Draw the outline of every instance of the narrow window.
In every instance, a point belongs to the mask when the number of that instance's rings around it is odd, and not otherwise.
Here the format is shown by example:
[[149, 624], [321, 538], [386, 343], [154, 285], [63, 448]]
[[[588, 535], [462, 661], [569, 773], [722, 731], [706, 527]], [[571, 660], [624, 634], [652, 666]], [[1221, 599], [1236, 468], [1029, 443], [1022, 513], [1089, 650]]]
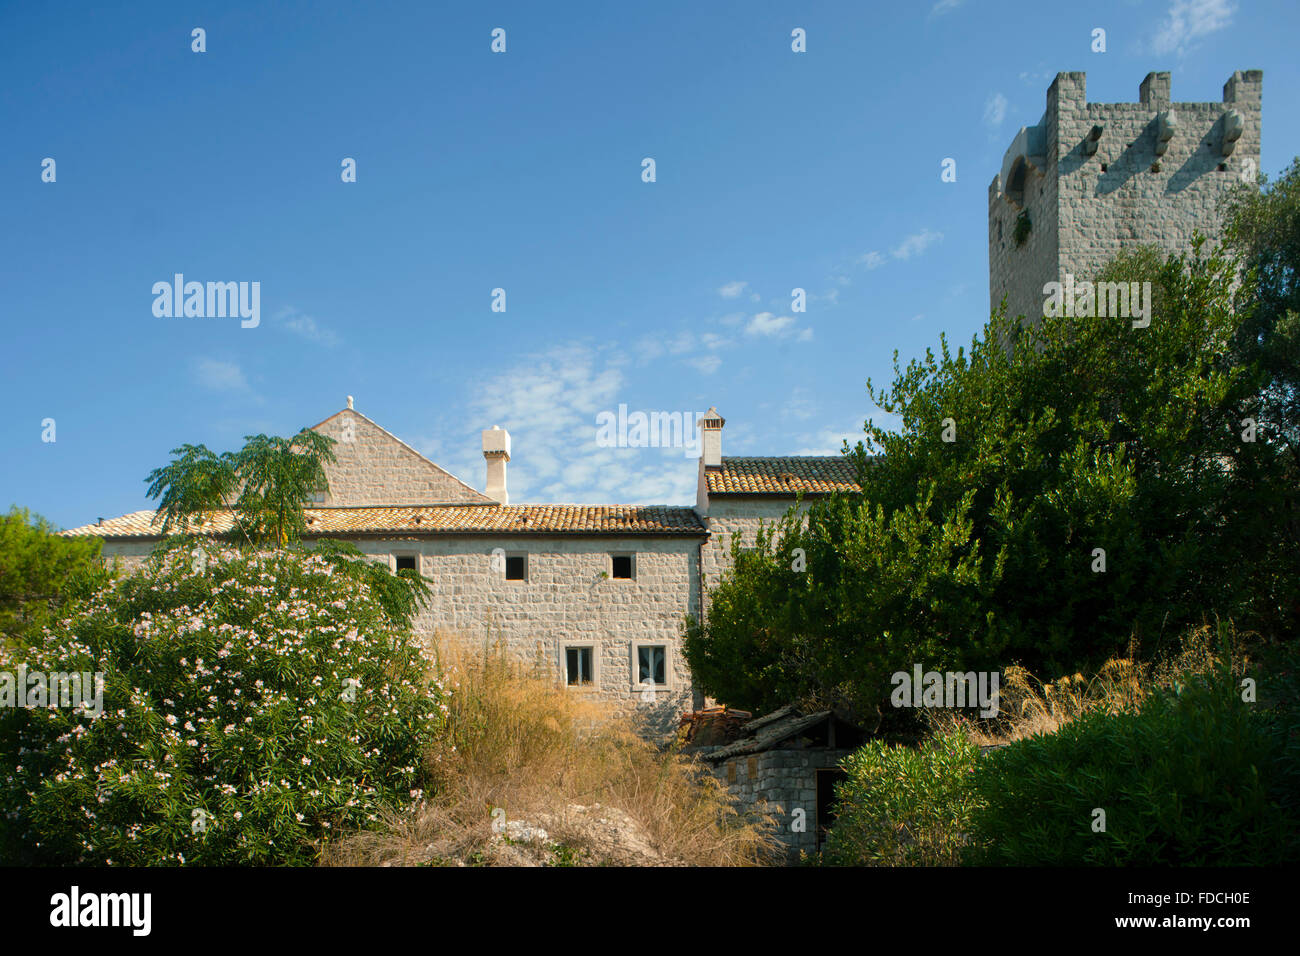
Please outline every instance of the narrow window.
[[644, 646], [638, 648], [638, 682], [643, 685], [652, 683], [656, 686], [661, 687], [666, 685], [665, 659], [666, 655], [664, 646], [660, 645]]
[[593, 683], [592, 666], [592, 647], [568, 647], [566, 651], [566, 683], [571, 686], [588, 686]]
[[634, 564], [632, 555], [622, 554], [617, 554], [612, 556], [612, 577], [616, 579], [633, 579], [634, 575]]
[[417, 571], [417, 558], [413, 555], [398, 555], [395, 559], [395, 569], [399, 572], [403, 570]]
[[526, 580], [527, 566], [526, 555], [508, 555], [506, 558], [506, 580], [517, 580], [521, 581]]

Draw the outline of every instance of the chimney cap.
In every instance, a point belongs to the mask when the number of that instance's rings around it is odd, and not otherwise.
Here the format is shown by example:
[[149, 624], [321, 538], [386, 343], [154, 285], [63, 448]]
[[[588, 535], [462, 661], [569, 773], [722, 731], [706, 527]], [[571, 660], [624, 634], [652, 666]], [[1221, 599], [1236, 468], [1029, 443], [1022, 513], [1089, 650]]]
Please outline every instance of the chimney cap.
[[503, 454], [508, 461], [511, 449], [511, 440], [508, 431], [497, 426], [482, 431], [482, 449], [484, 454]]
[[352, 395], [347, 395], [347, 408], [352, 411], [354, 407], [354, 399]]
[[709, 410], [702, 416], [698, 419], [698, 424], [704, 427], [715, 428], [721, 428], [725, 425], [725, 421], [716, 410], [716, 407], [710, 406]]

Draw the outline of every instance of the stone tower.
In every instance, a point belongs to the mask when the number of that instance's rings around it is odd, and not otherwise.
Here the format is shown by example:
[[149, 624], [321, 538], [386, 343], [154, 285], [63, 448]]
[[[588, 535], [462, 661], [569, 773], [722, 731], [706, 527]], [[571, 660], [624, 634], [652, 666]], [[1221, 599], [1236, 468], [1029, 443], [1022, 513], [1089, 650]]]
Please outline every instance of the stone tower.
[[1046, 111], [1036, 126], [1020, 129], [989, 188], [989, 281], [991, 310], [1006, 296], [1009, 315], [1042, 316], [1045, 283], [1066, 281], [1066, 273], [1087, 281], [1125, 246], [1154, 243], [1169, 253], [1187, 251], [1197, 229], [1212, 240], [1219, 239], [1218, 198], [1235, 182], [1254, 179], [1260, 167], [1262, 71], [1236, 71], [1224, 86], [1223, 102], [1171, 103], [1170, 73], [1149, 73], [1139, 88], [1139, 103], [1087, 103], [1084, 72], [1059, 72], [1046, 94]]

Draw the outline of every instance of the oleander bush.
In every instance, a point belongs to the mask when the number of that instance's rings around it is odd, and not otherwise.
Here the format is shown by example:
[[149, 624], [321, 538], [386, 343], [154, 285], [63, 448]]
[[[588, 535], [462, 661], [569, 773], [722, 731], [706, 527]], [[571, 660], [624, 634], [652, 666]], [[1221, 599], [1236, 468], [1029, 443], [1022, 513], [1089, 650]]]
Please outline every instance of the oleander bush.
[[917, 748], [874, 740], [842, 762], [848, 778], [836, 788], [840, 809], [823, 852], [823, 862], [841, 865], [956, 865], [967, 842], [970, 820], [977, 798], [971, 782], [980, 750], [964, 733], [956, 730], [927, 739]]
[[0, 853], [7, 862], [47, 864], [304, 864], [313, 862], [335, 834], [372, 826], [382, 813], [399, 812], [418, 796], [422, 783], [421, 752], [445, 721], [446, 695], [410, 634], [415, 584], [366, 562], [349, 546], [331, 545], [318, 550], [240, 551], [192, 541], [163, 548], [144, 567], [110, 584], [54, 624], [29, 649], [1, 653], [0, 671], [98, 672], [103, 674], [102, 701], [81, 707], [0, 707]]

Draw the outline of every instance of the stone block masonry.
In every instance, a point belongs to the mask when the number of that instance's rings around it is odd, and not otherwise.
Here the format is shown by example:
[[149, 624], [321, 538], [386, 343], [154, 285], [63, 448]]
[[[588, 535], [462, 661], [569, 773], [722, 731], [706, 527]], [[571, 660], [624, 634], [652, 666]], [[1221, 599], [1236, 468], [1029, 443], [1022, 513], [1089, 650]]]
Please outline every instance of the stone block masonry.
[[817, 850], [818, 820], [817, 770], [832, 770], [854, 751], [848, 749], [800, 748], [781, 748], [731, 758], [713, 768], [713, 773], [740, 805], [772, 816], [776, 825], [775, 835], [785, 846], [791, 860], [797, 860], [801, 852], [812, 854]]
[[313, 429], [335, 440], [333, 451], [338, 463], [325, 466], [330, 492], [316, 507], [345, 507], [491, 503], [493, 499], [471, 487], [435, 464], [360, 413], [347, 409], [316, 425]]
[[[1039, 123], [1018, 135], [989, 189], [989, 279], [991, 311], [1006, 295], [1009, 315], [1042, 316], [1045, 284], [1070, 274], [1088, 281], [1124, 248], [1152, 243], [1167, 253], [1187, 253], [1197, 230], [1214, 243], [1222, 236], [1218, 202], [1235, 184], [1254, 177], [1259, 170], [1262, 120], [1262, 71], [1236, 71], [1224, 86], [1222, 102], [1172, 102], [1170, 73], [1150, 73], [1140, 86], [1138, 103], [1088, 103], [1084, 72], [1059, 73], [1047, 93], [1047, 109]], [[1022, 246], [1015, 243], [1016, 222], [1024, 213], [1032, 225]]]

